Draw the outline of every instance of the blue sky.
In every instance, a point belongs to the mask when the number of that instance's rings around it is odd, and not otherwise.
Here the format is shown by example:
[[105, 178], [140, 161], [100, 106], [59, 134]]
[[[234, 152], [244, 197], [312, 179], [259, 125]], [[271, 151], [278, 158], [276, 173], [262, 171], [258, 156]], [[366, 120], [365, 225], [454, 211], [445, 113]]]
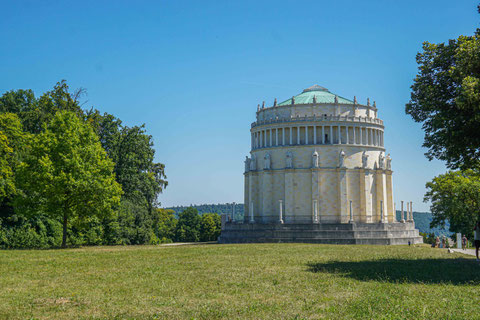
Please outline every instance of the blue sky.
[[249, 124], [254, 121], [256, 106], [264, 100], [271, 105], [275, 97], [282, 101], [317, 83], [344, 97], [351, 98], [355, 95], [364, 104], [368, 96], [377, 102], [380, 117], [385, 121], [385, 145], [393, 160], [395, 201], [406, 200], [414, 201], [414, 210], [428, 210], [428, 204], [422, 203], [426, 181], [446, 170], [442, 162], [426, 160], [422, 147], [423, 131], [404, 112], [404, 104], [409, 101], [411, 83], [417, 71], [415, 56], [424, 41], [439, 43], [462, 35], [471, 35], [479, 25], [480, 17], [476, 12], [477, 1], [256, 1], [0, 1], [3, 16], [0, 20], [0, 92], [29, 87], [38, 95], [52, 88], [58, 80], [66, 79], [71, 88], [87, 88], [86, 105], [114, 114], [128, 125], [145, 124], [149, 133], [154, 137], [157, 161], [165, 163], [169, 186], [159, 198], [164, 206], [210, 203], [243, 202], [243, 161], [250, 148]]

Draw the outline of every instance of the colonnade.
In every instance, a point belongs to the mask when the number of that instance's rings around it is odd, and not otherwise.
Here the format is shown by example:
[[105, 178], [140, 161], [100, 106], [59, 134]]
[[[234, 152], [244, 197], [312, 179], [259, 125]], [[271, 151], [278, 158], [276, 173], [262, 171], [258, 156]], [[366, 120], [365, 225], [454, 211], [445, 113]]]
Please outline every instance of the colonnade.
[[366, 145], [383, 147], [384, 143], [383, 130], [378, 128], [370, 128], [366, 127], [342, 125], [318, 126], [313, 126], [305, 125], [303, 126], [293, 126], [277, 128], [270, 128], [262, 129], [252, 132], [251, 137], [251, 141], [252, 149], [256, 149], [269, 147], [295, 145], [338, 144]]

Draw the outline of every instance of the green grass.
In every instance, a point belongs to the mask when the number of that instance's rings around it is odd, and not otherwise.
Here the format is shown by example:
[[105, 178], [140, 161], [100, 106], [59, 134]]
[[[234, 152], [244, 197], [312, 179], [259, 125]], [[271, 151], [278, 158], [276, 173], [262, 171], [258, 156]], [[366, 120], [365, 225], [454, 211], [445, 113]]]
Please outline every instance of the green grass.
[[61, 250], [33, 251], [0, 251], [0, 319], [78, 319], [111, 319], [320, 319], [480, 319], [480, 267], [473, 258], [423, 246], [416, 247], [400, 246], [349, 246], [294, 244], [251, 244], [247, 245], [205, 245], [166, 247], [161, 246], [101, 247]]

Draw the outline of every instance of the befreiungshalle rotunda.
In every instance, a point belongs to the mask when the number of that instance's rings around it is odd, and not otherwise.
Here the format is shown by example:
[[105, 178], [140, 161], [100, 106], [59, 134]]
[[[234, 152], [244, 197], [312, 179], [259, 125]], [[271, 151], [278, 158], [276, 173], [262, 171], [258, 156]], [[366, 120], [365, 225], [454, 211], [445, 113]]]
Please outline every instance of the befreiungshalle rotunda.
[[244, 221], [235, 221], [229, 217], [223, 221], [220, 242], [225, 243], [258, 242], [301, 242], [355, 244], [402, 244], [423, 242], [415, 228], [411, 211], [407, 209], [405, 218], [402, 205], [402, 219], [397, 222], [393, 194], [392, 161], [384, 146], [384, 123], [378, 116], [375, 102], [364, 105], [337, 95], [317, 84], [281, 103], [275, 100], [272, 107], [257, 106], [256, 121], [251, 124], [251, 156], [245, 158]]

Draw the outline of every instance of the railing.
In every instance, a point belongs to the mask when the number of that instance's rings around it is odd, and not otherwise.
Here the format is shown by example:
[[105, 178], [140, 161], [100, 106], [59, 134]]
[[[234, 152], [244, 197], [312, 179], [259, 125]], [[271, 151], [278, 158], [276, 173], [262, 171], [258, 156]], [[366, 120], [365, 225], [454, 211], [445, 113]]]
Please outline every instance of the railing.
[[296, 116], [297, 117], [291, 116], [288, 118], [280, 118], [277, 116], [276, 118], [272, 118], [265, 120], [260, 120], [252, 123], [251, 128], [261, 125], [278, 123], [293, 122], [298, 122], [305, 121], [303, 122], [314, 121], [330, 121], [328, 122], [337, 121], [348, 122], [367, 123], [381, 125], [383, 125], [383, 121], [377, 118], [365, 117], [343, 116], [323, 115], [321, 116], [302, 116], [304, 117]]

